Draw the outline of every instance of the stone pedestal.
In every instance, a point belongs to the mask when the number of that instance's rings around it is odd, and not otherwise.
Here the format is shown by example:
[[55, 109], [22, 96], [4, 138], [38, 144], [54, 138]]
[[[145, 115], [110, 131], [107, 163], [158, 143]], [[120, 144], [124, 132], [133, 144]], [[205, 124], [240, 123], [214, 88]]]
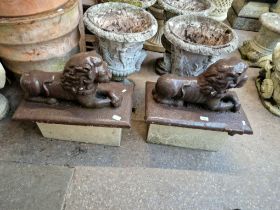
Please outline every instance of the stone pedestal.
[[228, 14], [228, 20], [233, 28], [236, 29], [252, 31], [259, 31], [261, 24], [258, 19], [263, 14], [270, 11], [269, 10], [269, 9], [271, 5], [268, 3], [258, 2], [243, 0], [234, 0], [232, 4], [232, 8], [229, 9]]
[[65, 102], [60, 101], [58, 104], [52, 105], [41, 103], [37, 103], [26, 101], [22, 101], [15, 113], [12, 119], [19, 120], [36, 122], [41, 132], [44, 137], [62, 140], [83, 142], [96, 144], [100, 144], [114, 146], [120, 146], [122, 129], [131, 127], [130, 119], [131, 120], [132, 101], [133, 85], [124, 85], [121, 83], [112, 83], [106, 83], [98, 84], [102, 87], [108, 89], [114, 89], [118, 95], [122, 95], [123, 99], [121, 107], [116, 108], [108, 107], [97, 109], [91, 109], [83, 108], [73, 103]]
[[161, 52], [161, 53], [165, 52], [165, 50], [162, 44], [161, 39], [163, 34], [164, 28], [164, 11], [162, 7], [157, 3], [156, 4], [150, 7], [149, 10], [154, 16], [156, 18], [158, 25], [158, 30], [155, 36], [148, 40], [144, 43], [144, 49], [156, 52]]
[[241, 47], [239, 49], [241, 54], [243, 58], [247, 59], [253, 63], [255, 63], [261, 58], [268, 55], [272, 54], [273, 50], [278, 42], [280, 42], [280, 14], [274, 13], [266, 13], [261, 15], [260, 20], [262, 26], [259, 32], [254, 38], [254, 39], [249, 41], [245, 41]]
[[197, 105], [189, 105], [185, 107], [175, 107], [157, 103], [153, 98], [152, 93], [155, 83], [147, 82], [146, 85], [146, 121], [149, 126], [147, 137], [147, 142], [152, 143], [168, 145], [188, 148], [215, 151], [219, 150], [223, 145], [227, 139], [231, 139], [229, 135], [241, 134], [252, 134], [253, 132], [249, 122], [242, 108], [240, 111], [235, 113], [231, 112], [217, 112], [209, 111]]

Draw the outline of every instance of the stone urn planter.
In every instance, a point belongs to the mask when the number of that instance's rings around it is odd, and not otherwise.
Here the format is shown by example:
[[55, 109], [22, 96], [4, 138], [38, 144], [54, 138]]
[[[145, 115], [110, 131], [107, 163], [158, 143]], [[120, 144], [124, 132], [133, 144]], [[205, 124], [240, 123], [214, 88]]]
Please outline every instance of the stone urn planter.
[[244, 59], [247, 59], [252, 62], [252, 66], [253, 65], [261, 58], [268, 55], [271, 55], [277, 43], [280, 42], [280, 14], [276, 13], [265, 13], [260, 16], [260, 21], [262, 25], [260, 30], [256, 36], [251, 40], [246, 40], [243, 44], [239, 49], [241, 54]]
[[209, 65], [221, 57], [223, 57], [235, 50], [238, 44], [238, 37], [235, 31], [225, 24], [206, 17], [189, 15], [182, 15], [170, 19], [166, 24], [164, 33], [166, 38], [172, 43], [171, 56], [171, 72], [180, 76], [197, 76], [204, 72]]
[[228, 11], [232, 4], [233, 0], [211, 0], [211, 1], [213, 4], [215, 9], [209, 14], [209, 17], [218, 21], [224, 21], [227, 17], [227, 15]]
[[100, 2], [104, 3], [109, 2], [115, 2], [126, 3], [136, 6], [138, 6], [145, 9], [151, 6], [156, 3], [157, 0], [101, 0]]
[[[191, 15], [206, 16], [214, 10], [214, 6], [213, 5], [210, 1], [206, 0], [180, 0], [176, 1], [172, 0], [158, 0], [159, 4], [163, 7], [164, 11], [164, 17], [165, 21], [169, 20], [169, 19], [178, 15], [184, 15], [182, 14]], [[161, 39], [163, 47], [165, 48], [165, 52], [163, 58], [161, 58], [157, 59], [156, 64], [156, 72], [161, 75], [162, 74], [169, 73], [171, 70], [171, 64], [170, 60], [171, 52], [171, 44], [163, 35]]]
[[89, 8], [84, 15], [84, 21], [87, 28], [98, 37], [100, 47], [104, 60], [108, 63], [108, 67], [113, 76], [113, 80], [120, 81], [124, 80], [128, 75], [140, 70], [142, 63], [146, 56], [146, 52], [142, 49], [144, 42], [154, 36], [158, 27], [156, 19], [148, 12], [143, 9], [128, 4], [120, 3], [113, 3], [106, 3], [95, 5]]

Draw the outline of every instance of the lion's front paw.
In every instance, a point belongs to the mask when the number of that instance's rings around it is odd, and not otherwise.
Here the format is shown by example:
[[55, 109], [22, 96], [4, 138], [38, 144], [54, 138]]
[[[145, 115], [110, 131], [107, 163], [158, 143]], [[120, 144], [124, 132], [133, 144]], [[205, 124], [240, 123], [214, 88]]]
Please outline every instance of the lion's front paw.
[[53, 98], [49, 98], [47, 101], [47, 103], [51, 105], [56, 104], [58, 103], [57, 99]]
[[114, 107], [120, 107], [122, 102], [122, 97], [118, 97], [116, 96], [111, 99], [111, 103], [113, 106]]

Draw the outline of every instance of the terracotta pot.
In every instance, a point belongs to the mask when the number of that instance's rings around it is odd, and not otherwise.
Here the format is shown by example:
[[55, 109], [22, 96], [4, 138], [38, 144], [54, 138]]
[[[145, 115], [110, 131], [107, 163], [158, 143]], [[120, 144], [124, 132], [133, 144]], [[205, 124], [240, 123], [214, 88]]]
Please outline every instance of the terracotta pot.
[[23, 17], [4, 18], [0, 19], [0, 58], [2, 59], [2, 63], [10, 70], [19, 75], [25, 72], [33, 70], [50, 71], [62, 71], [66, 62], [70, 56], [78, 51], [79, 35], [78, 26], [80, 14], [79, 15], [78, 2], [75, 0], [69, 0], [62, 9], [58, 11], [54, 10], [40, 14]]
[[31, 15], [44, 12], [58, 8], [67, 2], [69, 0], [1, 0], [0, 3], [0, 17], [15, 17]]

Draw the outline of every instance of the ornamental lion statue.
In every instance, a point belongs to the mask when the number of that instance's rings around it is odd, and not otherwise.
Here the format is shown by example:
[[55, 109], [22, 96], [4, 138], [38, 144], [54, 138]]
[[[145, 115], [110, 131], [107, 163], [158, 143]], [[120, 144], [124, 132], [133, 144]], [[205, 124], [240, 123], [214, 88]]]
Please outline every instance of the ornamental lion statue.
[[76, 101], [84, 107], [91, 108], [96, 108], [113, 105], [111, 106], [116, 107], [121, 106], [122, 98], [115, 94], [113, 90], [106, 90], [98, 87], [98, 83], [109, 82], [112, 76], [108, 70], [107, 65], [95, 51], [90, 52], [80, 53], [71, 57], [69, 61], [65, 65], [63, 72], [51, 72], [33, 71], [23, 74], [20, 80], [20, 84], [25, 93], [25, 99], [31, 101], [52, 104], [57, 103], [57, 99], [72, 101]]
[[182, 106], [186, 103], [195, 103], [205, 105], [209, 109], [213, 111], [228, 111], [230, 110], [235, 112], [239, 110], [241, 105], [237, 97], [227, 92], [228, 89], [242, 87], [249, 77], [246, 74], [248, 67], [242, 60], [235, 58], [231, 58], [229, 59], [222, 59], [209, 66], [205, 72], [196, 77], [180, 77], [175, 75], [169, 74], [161, 76], [157, 81], [153, 94], [154, 100], [160, 103], [177, 106]]

